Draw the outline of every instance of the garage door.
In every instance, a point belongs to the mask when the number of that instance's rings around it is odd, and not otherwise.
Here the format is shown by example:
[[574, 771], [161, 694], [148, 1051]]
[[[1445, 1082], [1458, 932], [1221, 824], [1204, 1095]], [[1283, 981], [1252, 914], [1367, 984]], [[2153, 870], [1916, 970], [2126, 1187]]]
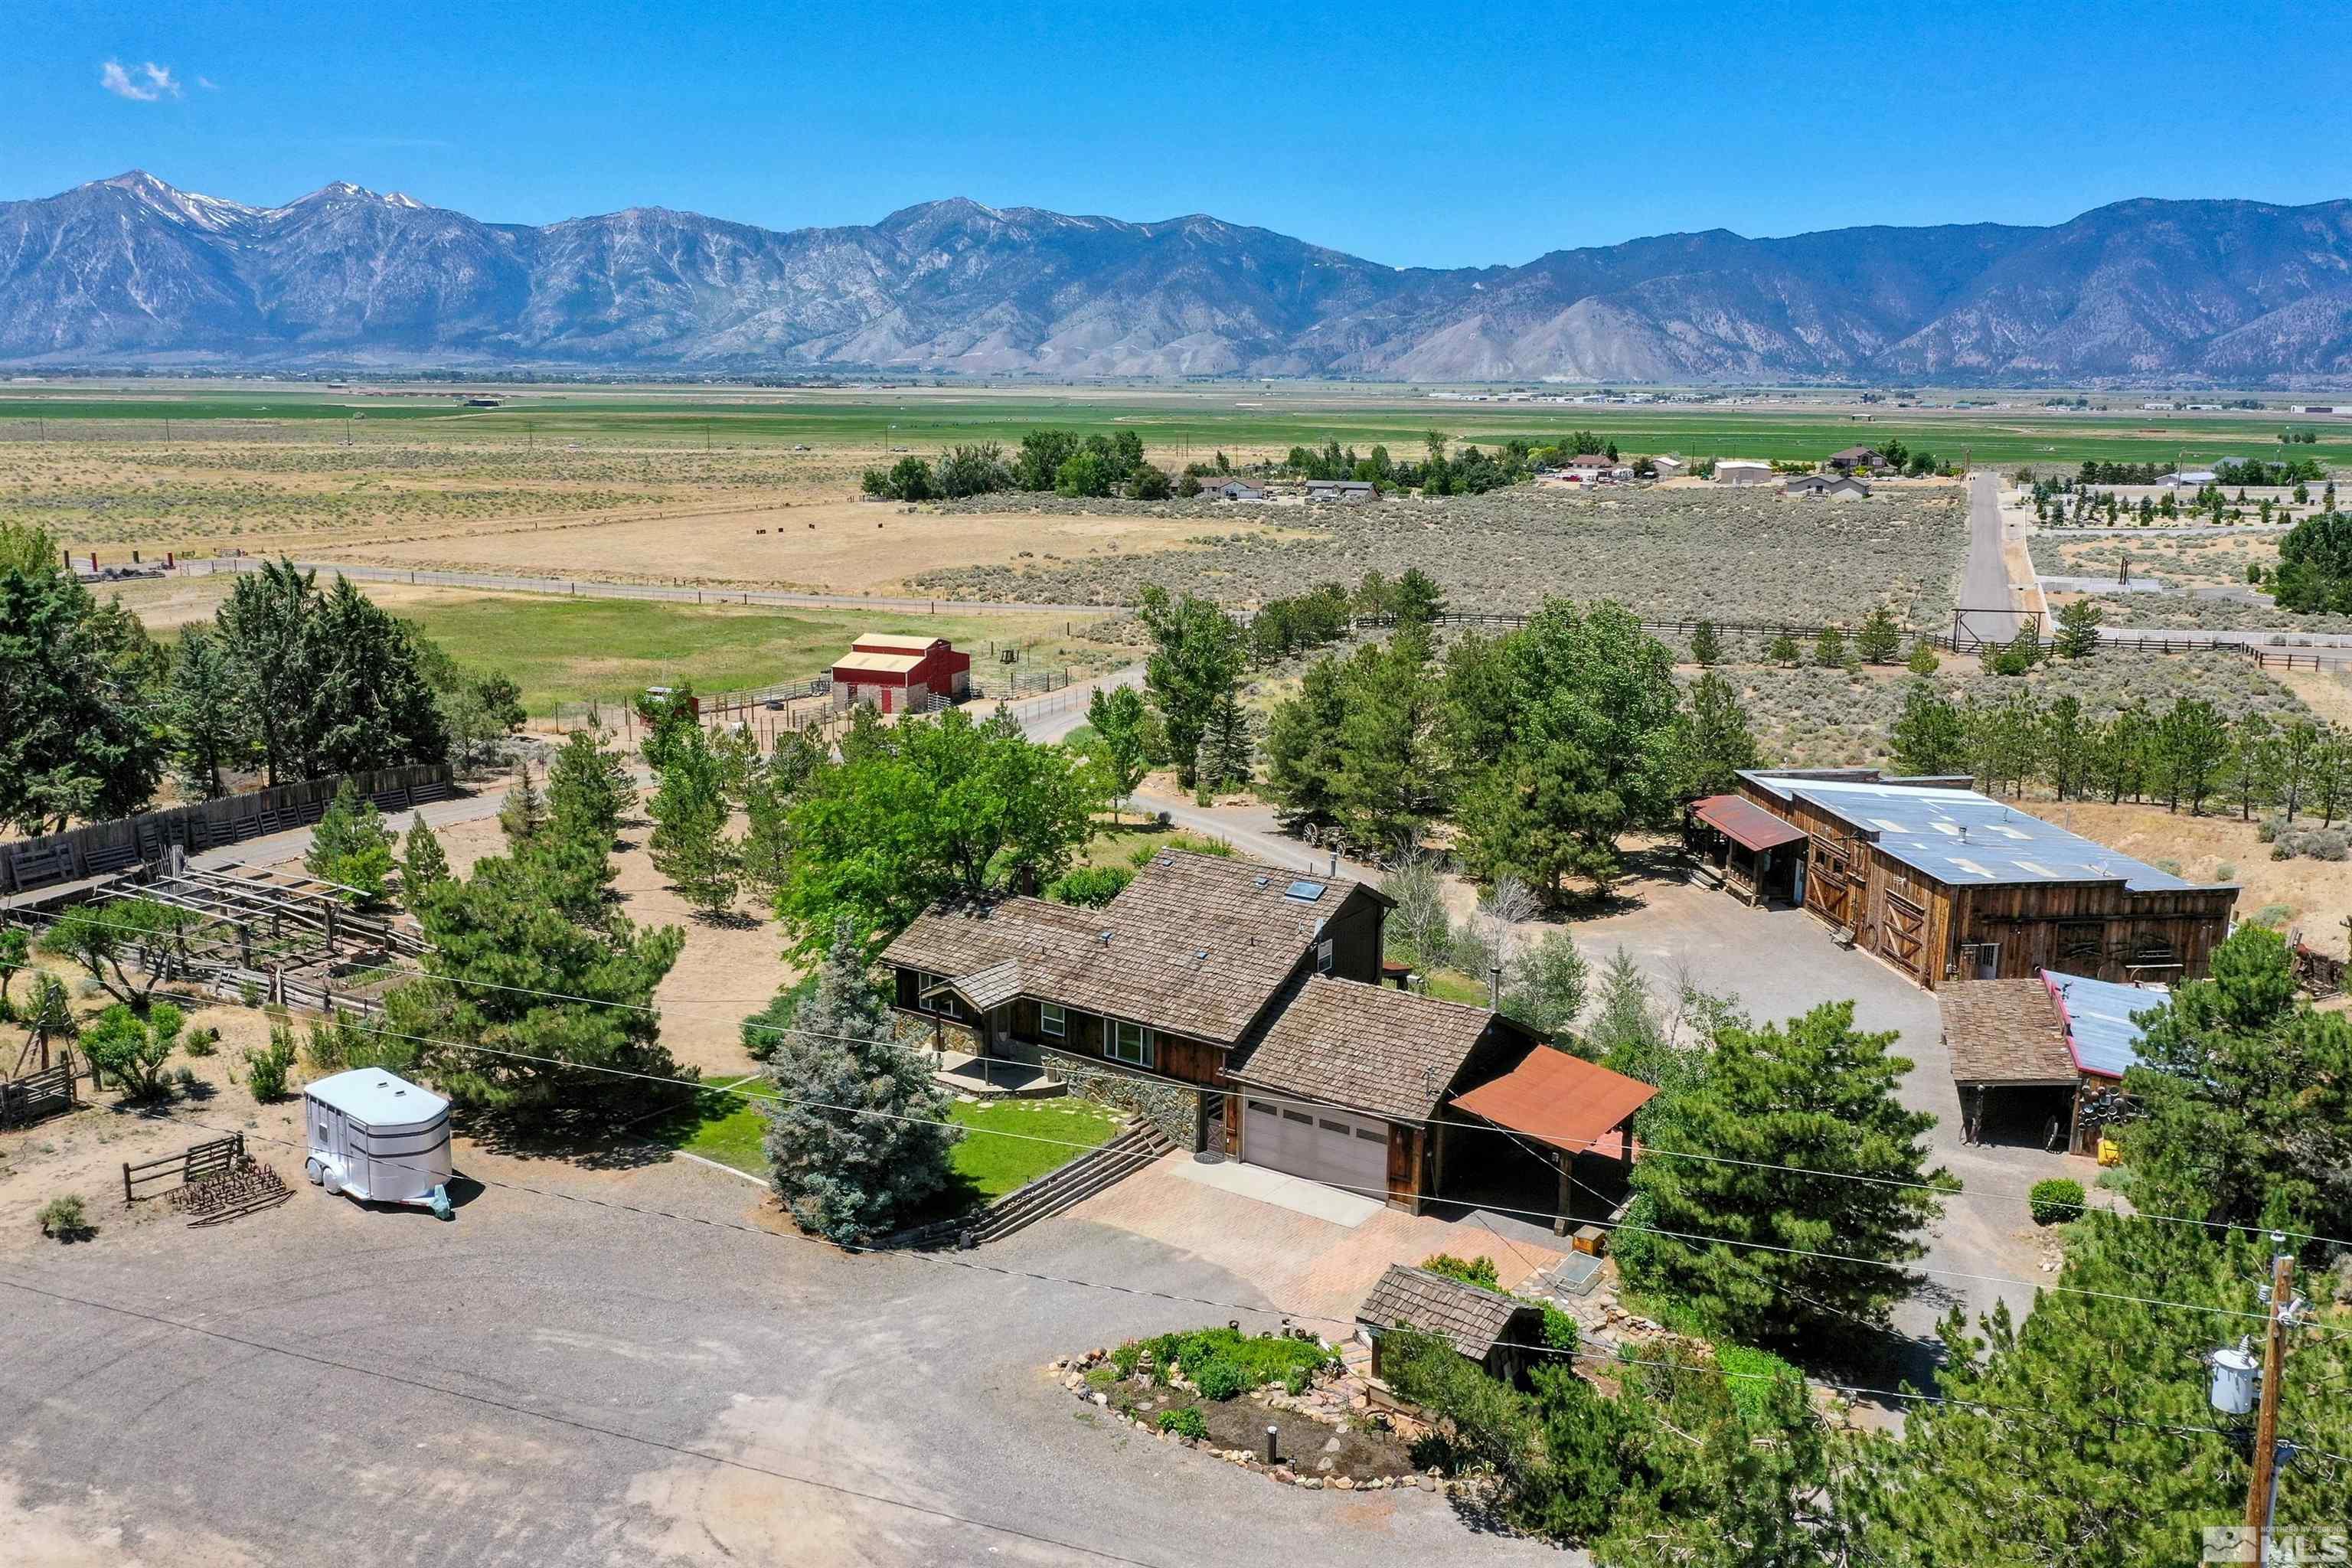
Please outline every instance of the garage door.
[[1252, 1100], [1246, 1102], [1243, 1160], [1379, 1199], [1385, 1199], [1389, 1131], [1385, 1122], [1318, 1106]]

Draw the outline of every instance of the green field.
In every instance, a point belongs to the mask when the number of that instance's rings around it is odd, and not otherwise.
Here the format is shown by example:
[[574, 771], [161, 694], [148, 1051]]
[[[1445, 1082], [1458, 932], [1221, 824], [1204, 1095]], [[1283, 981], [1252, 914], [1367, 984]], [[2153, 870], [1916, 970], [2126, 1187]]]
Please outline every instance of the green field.
[[[983, 438], [1013, 444], [1024, 430], [1049, 424], [1089, 433], [1134, 428], [1159, 461], [1206, 457], [1220, 447], [1261, 449], [1337, 439], [1344, 445], [1415, 450], [1433, 427], [1463, 441], [1536, 440], [1590, 428], [1632, 451], [1816, 459], [1845, 445], [1900, 439], [1909, 447], [2007, 467], [2028, 462], [2071, 468], [2087, 455], [2119, 460], [2210, 463], [2227, 458], [2289, 454], [2352, 465], [2352, 425], [2274, 411], [2200, 415], [2139, 413], [2134, 395], [2109, 394], [2109, 410], [2057, 416], [2041, 411], [2038, 394], [2017, 394], [2018, 408], [1895, 412], [1881, 405], [1865, 422], [1849, 406], [1481, 405], [1427, 399], [1410, 388], [1243, 383], [1230, 385], [992, 393], [959, 389], [774, 393], [532, 388], [508, 394], [499, 409], [467, 409], [433, 400], [376, 399], [291, 386], [253, 390], [114, 389], [0, 396], [0, 434], [21, 439], [29, 422], [56, 426], [63, 439], [105, 440], [110, 424], [140, 426], [123, 436], [146, 440], [162, 419], [320, 424], [401, 422], [400, 439], [610, 443], [653, 446], [905, 446], [920, 450]], [[2275, 437], [2287, 425], [2316, 428], [2320, 443], [2284, 449]]]
[[[943, 1215], [993, 1201], [1108, 1141], [1122, 1123], [1118, 1114], [1070, 1096], [1043, 1100], [956, 1101], [949, 1119], [968, 1131], [950, 1153], [954, 1184], [932, 1207]], [[767, 1121], [760, 1101], [718, 1089], [702, 1091], [693, 1110], [650, 1126], [648, 1135], [664, 1146], [698, 1155], [764, 1178], [769, 1171], [762, 1147]], [[762, 1079], [741, 1080], [750, 1093], [770, 1093]]]
[[945, 637], [975, 655], [975, 676], [985, 682], [989, 673], [981, 668], [991, 646], [1012, 639], [1029, 645], [1026, 668], [1067, 665], [1106, 651], [1061, 637], [1063, 622], [1031, 616], [969, 615], [909, 616], [856, 610], [790, 610], [516, 595], [485, 595], [395, 606], [395, 614], [415, 625], [467, 668], [500, 671], [518, 682], [530, 712], [544, 716], [556, 702], [620, 702], [653, 685], [692, 684], [702, 692], [751, 689], [806, 679], [826, 670], [862, 631], [898, 631]]

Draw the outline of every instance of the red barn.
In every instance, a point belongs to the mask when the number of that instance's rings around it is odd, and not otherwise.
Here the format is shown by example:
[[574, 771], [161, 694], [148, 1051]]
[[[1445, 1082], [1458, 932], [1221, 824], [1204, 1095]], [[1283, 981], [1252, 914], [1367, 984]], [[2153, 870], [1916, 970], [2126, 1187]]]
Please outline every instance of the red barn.
[[948, 639], [889, 634], [868, 634], [857, 637], [850, 653], [832, 668], [834, 705], [844, 709], [869, 701], [884, 712], [921, 710], [931, 698], [961, 700], [971, 693], [970, 655], [954, 651]]

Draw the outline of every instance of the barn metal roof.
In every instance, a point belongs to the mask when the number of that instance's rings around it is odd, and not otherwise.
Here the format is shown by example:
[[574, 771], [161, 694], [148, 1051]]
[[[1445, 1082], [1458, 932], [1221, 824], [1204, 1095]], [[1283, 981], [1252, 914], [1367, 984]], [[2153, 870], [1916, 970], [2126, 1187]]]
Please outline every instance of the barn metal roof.
[[1942, 883], [1960, 886], [2118, 880], [2137, 892], [2186, 890], [2200, 887], [1972, 790], [1867, 781], [1801, 778], [1748, 771], [1739, 775], [1779, 798], [1802, 800], [1854, 825], [1892, 858]]
[[924, 661], [923, 656], [909, 654], [891, 654], [854, 651], [836, 660], [834, 669], [877, 673], [905, 674], [920, 666]]
[[1692, 807], [1693, 816], [1752, 851], [1767, 851], [1785, 844], [1802, 841], [1810, 837], [1803, 829], [1745, 798], [1735, 795], [1718, 795], [1697, 801]]
[[2138, 1048], [2145, 1035], [2133, 1015], [2162, 1010], [2170, 1005], [2168, 993], [2045, 970], [2042, 978], [2056, 1004], [2070, 1052], [2081, 1071], [2118, 1080], [2131, 1066], [2140, 1065]]

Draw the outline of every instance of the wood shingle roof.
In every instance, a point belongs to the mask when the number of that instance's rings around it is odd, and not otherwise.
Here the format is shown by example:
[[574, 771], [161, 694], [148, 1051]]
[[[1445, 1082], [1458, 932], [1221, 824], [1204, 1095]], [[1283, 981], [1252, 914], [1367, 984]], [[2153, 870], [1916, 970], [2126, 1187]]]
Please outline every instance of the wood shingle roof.
[[1257, 1038], [1228, 1062], [1227, 1075], [1238, 1081], [1397, 1121], [1424, 1120], [1433, 1117], [1471, 1053], [1497, 1016], [1483, 1007], [1448, 1002], [1379, 985], [1315, 974], [1307, 977]]
[[[1221, 1045], [1236, 1045], [1298, 966], [1324, 926], [1354, 899], [1387, 900], [1374, 889], [1347, 879], [1309, 879], [1245, 860], [1165, 849], [1107, 907], [1089, 910], [1024, 897], [936, 906], [914, 921], [881, 955], [887, 963], [969, 983], [993, 1000], [960, 991], [982, 1007], [1022, 994]], [[1017, 975], [997, 968], [1012, 961]]]
[[1483, 1363], [1498, 1342], [1540, 1344], [1540, 1310], [1531, 1304], [1423, 1268], [1391, 1264], [1358, 1309], [1357, 1319], [1381, 1332], [1400, 1326], [1444, 1337], [1465, 1356]]
[[2013, 1085], [2071, 1085], [2080, 1077], [2046, 985], [2039, 976], [2019, 979], [1972, 980], [1948, 985], [1938, 993], [1953, 1079], [1961, 1084]]

